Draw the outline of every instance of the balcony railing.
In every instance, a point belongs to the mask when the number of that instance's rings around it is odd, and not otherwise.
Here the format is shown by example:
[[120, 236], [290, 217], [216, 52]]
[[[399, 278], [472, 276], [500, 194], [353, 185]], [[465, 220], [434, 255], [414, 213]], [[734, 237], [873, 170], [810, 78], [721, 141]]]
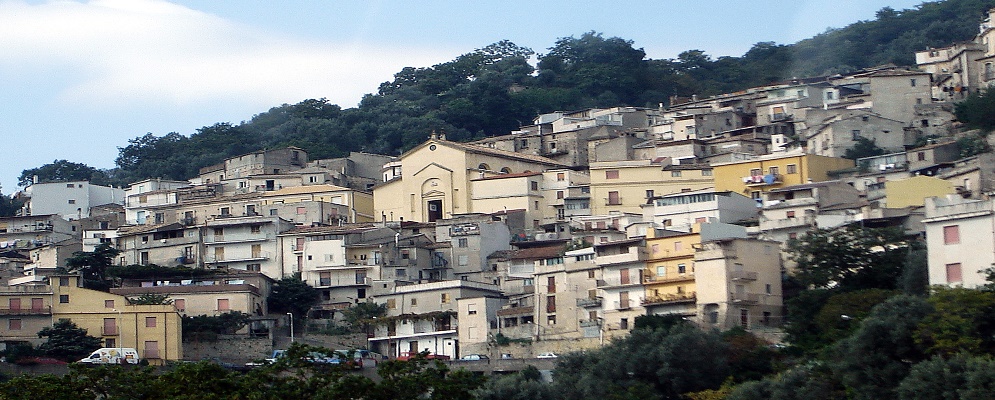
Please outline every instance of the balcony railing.
[[752, 281], [758, 279], [758, 273], [749, 271], [730, 271], [730, 279], [737, 281]]
[[758, 303], [760, 298], [760, 294], [756, 293], [738, 293], [732, 292], [730, 294], [730, 298], [734, 304], [754, 304]]
[[600, 296], [595, 298], [580, 298], [576, 299], [577, 306], [586, 308], [589, 307], [599, 307], [603, 304], [603, 300]]
[[684, 274], [667, 276], [644, 276], [644, 283], [670, 283], [675, 282], [694, 281], [694, 274], [688, 273]]
[[631, 308], [634, 302], [635, 301], [629, 300], [622, 300], [618, 301], [614, 301], [614, 309], [619, 310], [627, 310]]
[[783, 183], [783, 176], [779, 174], [768, 174], [764, 175], [753, 175], [747, 176], [742, 178], [743, 182], [749, 187], [758, 186], [773, 185]]
[[52, 314], [51, 306], [45, 306], [38, 308], [39, 307], [29, 308], [0, 308], [0, 315], [48, 315]]
[[696, 292], [684, 293], [670, 294], [658, 296], [652, 296], [644, 298], [642, 302], [643, 305], [655, 305], [674, 304], [692, 302], [692, 303], [696, 301]]
[[590, 320], [580, 320], [579, 322], [579, 326], [583, 328], [584, 327], [591, 327], [600, 326], [601, 324], [601, 320], [599, 319], [592, 319]]

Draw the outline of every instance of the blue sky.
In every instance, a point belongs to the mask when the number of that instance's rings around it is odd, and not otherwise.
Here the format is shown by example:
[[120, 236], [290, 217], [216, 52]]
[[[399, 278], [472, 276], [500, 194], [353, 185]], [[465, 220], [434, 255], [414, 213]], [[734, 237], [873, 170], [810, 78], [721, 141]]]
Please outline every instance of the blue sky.
[[198, 128], [220, 122], [238, 123], [279, 104], [324, 97], [344, 108], [354, 107], [363, 94], [375, 92], [378, 85], [405, 66], [426, 67], [505, 39], [543, 54], [560, 37], [578, 36], [590, 30], [627, 39], [653, 59], [673, 58], [686, 49], [700, 49], [712, 56], [740, 56], [756, 42], [772, 41], [784, 45], [858, 21], [873, 19], [876, 11], [887, 5], [899, 10], [912, 8], [922, 1], [898, 0], [774, 0], [754, 2], [654, 0], [613, 3], [586, 1], [497, 1], [472, 3], [459, 1], [172, 0], [0, 1], [0, 138], [0, 192], [10, 195], [21, 172], [62, 158], [100, 168], [111, 168], [118, 149], [145, 132], [160, 135], [175, 131], [188, 136]]

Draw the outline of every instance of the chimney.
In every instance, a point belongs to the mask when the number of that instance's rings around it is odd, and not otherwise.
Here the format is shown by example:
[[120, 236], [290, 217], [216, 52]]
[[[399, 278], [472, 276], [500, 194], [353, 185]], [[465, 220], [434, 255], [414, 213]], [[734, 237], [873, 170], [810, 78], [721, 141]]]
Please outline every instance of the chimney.
[[438, 138], [438, 136], [435, 130], [432, 130], [430, 136], [430, 140], [437, 140]]

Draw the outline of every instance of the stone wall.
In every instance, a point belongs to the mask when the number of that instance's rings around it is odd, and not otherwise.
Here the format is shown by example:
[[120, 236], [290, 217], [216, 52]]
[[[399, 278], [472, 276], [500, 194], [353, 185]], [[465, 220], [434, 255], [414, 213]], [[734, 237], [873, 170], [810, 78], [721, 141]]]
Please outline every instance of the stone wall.
[[184, 359], [189, 361], [208, 360], [218, 360], [240, 364], [253, 360], [267, 358], [271, 356], [274, 348], [272, 340], [266, 337], [255, 338], [257, 337], [236, 336], [234, 337], [220, 337], [215, 341], [184, 341], [183, 346]]

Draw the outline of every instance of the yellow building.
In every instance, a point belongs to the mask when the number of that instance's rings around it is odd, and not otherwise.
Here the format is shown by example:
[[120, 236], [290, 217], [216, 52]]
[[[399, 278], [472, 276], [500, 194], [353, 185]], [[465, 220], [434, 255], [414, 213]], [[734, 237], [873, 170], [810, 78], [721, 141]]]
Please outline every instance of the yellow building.
[[645, 291], [644, 306], [650, 315], [668, 314], [695, 315], [696, 299], [696, 290], [694, 268], [695, 247], [700, 245], [701, 240], [698, 225], [693, 225], [691, 233], [647, 230], [647, 268], [643, 275]]
[[920, 207], [925, 205], [925, 198], [934, 197], [944, 197], [947, 195], [957, 193], [952, 183], [943, 179], [927, 176], [912, 176], [906, 179], [885, 182], [886, 208]]
[[613, 211], [619, 212], [642, 213], [641, 206], [653, 197], [708, 188], [714, 185], [711, 167], [705, 164], [674, 165], [646, 160], [630, 160], [628, 161], [596, 162], [590, 164], [590, 206], [592, 215], [605, 215]]
[[755, 199], [761, 199], [761, 194], [777, 188], [812, 182], [817, 182], [829, 180], [828, 172], [855, 167], [854, 160], [822, 156], [797, 152], [765, 155], [748, 160], [714, 164], [715, 191], [730, 191], [742, 194]]
[[166, 360], [181, 360], [183, 356], [182, 349], [182, 326], [180, 316], [173, 305], [130, 305], [124, 296], [83, 288], [79, 285], [79, 277], [75, 275], [55, 275], [50, 277], [51, 322], [66, 318], [87, 331], [89, 335], [102, 338], [106, 347], [127, 347], [137, 349], [141, 357], [153, 364], [160, 364]]
[[[544, 157], [499, 150], [482, 146], [451, 142], [433, 135], [431, 139], [398, 157], [398, 161], [390, 164], [393, 172], [389, 175], [390, 179], [374, 188], [374, 205], [376, 218], [394, 221], [404, 220], [408, 221], [431, 222], [456, 215], [476, 212], [487, 213], [504, 210], [499, 197], [475, 198], [471, 181], [496, 175], [538, 172], [553, 168], [565, 168], [565, 165]], [[538, 201], [541, 197], [541, 175], [528, 180], [529, 187], [524, 189], [535, 193]], [[520, 194], [521, 190], [516, 190], [516, 197]], [[397, 170], [401, 175], [395, 176]]]
[[262, 196], [262, 206], [311, 202], [321, 202], [332, 203], [347, 206], [350, 213], [347, 217], [347, 222], [372, 222], [376, 219], [374, 215], [373, 194], [333, 185], [323, 184], [311, 185], [288, 187], [273, 191], [264, 192]]

